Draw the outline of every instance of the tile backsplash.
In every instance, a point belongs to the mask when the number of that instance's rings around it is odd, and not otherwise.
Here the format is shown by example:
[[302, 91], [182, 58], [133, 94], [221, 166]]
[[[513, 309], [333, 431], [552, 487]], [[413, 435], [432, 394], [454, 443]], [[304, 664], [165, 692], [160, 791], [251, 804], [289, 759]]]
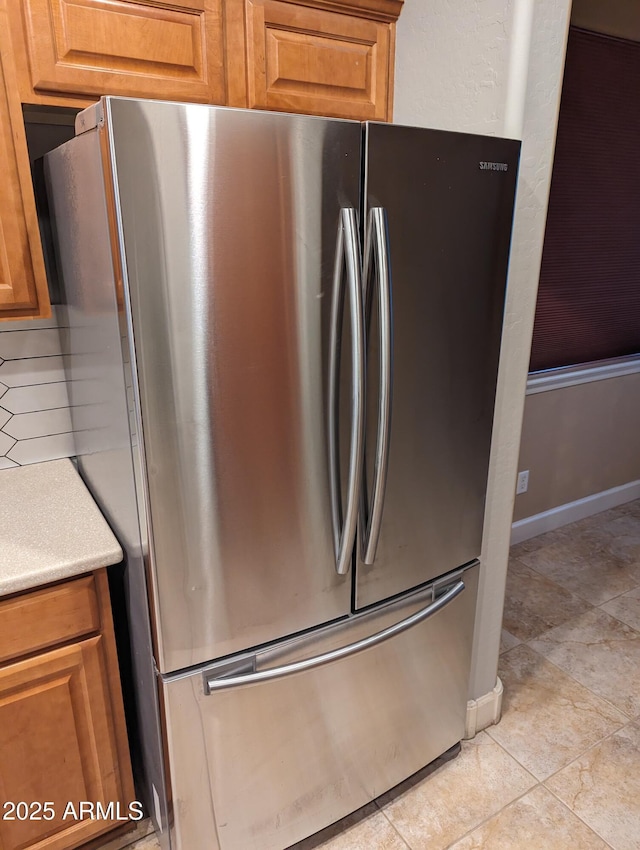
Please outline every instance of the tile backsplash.
[[12, 321], [0, 324], [0, 469], [71, 456], [75, 454], [67, 389], [63, 366], [58, 316], [55, 306], [50, 320]]

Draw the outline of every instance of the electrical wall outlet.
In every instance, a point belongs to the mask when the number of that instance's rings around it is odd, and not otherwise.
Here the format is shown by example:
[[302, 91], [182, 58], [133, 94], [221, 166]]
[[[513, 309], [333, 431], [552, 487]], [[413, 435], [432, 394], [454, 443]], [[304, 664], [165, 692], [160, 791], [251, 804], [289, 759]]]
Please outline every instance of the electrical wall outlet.
[[527, 492], [528, 488], [529, 474], [529, 470], [518, 472], [517, 481], [516, 494], [521, 494]]

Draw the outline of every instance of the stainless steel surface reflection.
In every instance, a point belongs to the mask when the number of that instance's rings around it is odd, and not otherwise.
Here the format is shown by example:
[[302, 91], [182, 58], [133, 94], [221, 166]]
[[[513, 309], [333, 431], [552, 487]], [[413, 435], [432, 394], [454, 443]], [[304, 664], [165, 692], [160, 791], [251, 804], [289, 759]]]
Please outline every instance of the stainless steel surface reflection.
[[[480, 553], [510, 239], [510, 231], [519, 153], [519, 141], [369, 122], [366, 127], [365, 211], [383, 207], [386, 215], [393, 313], [391, 410], [384, 500], [381, 513], [376, 514], [372, 504], [372, 519], [379, 522], [375, 561], [363, 547], [366, 531], [361, 526], [356, 569], [356, 608], [365, 607], [431, 579], [477, 557]], [[375, 389], [380, 383], [378, 362], [386, 356], [373, 327], [368, 335], [367, 420], [365, 434], [365, 480], [375, 482], [374, 465], [379, 464], [380, 415]], [[479, 163], [495, 160], [506, 164], [503, 171], [482, 170]], [[367, 503], [373, 503], [375, 493], [369, 493]]]
[[336, 232], [341, 207], [359, 207], [360, 126], [356, 123], [185, 105], [108, 99], [107, 125], [111, 134], [128, 291], [135, 343], [153, 545], [152, 566], [158, 619], [161, 623], [158, 665], [164, 672], [203, 662], [344, 616], [350, 610], [350, 579], [336, 574], [331, 514], [327, 436], [328, 345]]
[[[359, 244], [356, 209], [341, 209], [334, 268], [329, 349], [328, 432], [329, 480], [337, 575], [345, 575], [350, 568], [358, 518], [358, 508], [361, 485], [364, 429], [365, 381], [365, 353], [364, 320], [361, 275], [361, 254]], [[339, 421], [339, 395], [342, 327], [345, 295], [344, 280], [345, 271], [349, 295], [351, 335], [351, 388], [349, 454], [349, 467], [346, 504], [343, 519], [340, 480]]]
[[[370, 318], [374, 293], [377, 306], [379, 358], [378, 368], [380, 374], [378, 400], [377, 433], [373, 473], [371, 505], [368, 509], [366, 496], [367, 487], [364, 479], [361, 495], [360, 535], [361, 543], [361, 557], [364, 564], [370, 565], [374, 563], [380, 534], [388, 469], [391, 428], [393, 353], [392, 307], [391, 277], [387, 220], [385, 208], [375, 207], [369, 210], [364, 256], [363, 282], [365, 289], [365, 299], [368, 331], [372, 331]], [[375, 284], [370, 279], [375, 271]]]
[[[336, 662], [373, 648], [403, 633], [436, 615], [466, 590], [463, 579], [457, 579], [442, 595], [417, 611], [386, 627], [351, 642], [306, 658], [296, 659], [278, 666], [256, 669], [259, 662], [263, 662], [269, 651], [261, 652], [247, 659], [243, 658], [235, 670], [230, 662], [223, 663], [221, 671], [212, 670], [204, 673], [204, 689], [209, 694], [229, 688], [263, 683], [309, 671], [325, 665]], [[355, 620], [345, 620], [329, 628], [333, 630], [350, 632]]]
[[[51, 156], [53, 201], [69, 308], [70, 372], [81, 469], [126, 548], [128, 609], [147, 806], [170, 850], [281, 850], [369, 802], [458, 742], [464, 731], [481, 535], [518, 143], [429, 130], [195, 105], [106, 98], [78, 116], [78, 137]], [[485, 170], [484, 161], [505, 161], [502, 170]], [[364, 288], [360, 242], [365, 239]]]

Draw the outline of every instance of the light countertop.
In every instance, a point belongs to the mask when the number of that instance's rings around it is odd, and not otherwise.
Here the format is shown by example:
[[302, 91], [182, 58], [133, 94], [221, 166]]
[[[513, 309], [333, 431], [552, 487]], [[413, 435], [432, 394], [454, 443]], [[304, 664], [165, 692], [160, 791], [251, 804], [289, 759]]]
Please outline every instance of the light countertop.
[[0, 597], [114, 564], [122, 560], [123, 555], [120, 546], [70, 460], [63, 459], [0, 471]]

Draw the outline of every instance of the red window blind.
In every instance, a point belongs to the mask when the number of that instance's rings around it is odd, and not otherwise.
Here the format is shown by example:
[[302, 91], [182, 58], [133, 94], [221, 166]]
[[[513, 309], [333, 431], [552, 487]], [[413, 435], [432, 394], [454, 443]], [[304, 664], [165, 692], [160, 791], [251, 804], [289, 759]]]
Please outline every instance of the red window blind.
[[540, 370], [631, 354], [640, 352], [640, 44], [571, 28], [568, 44], [535, 321], [530, 371]]

